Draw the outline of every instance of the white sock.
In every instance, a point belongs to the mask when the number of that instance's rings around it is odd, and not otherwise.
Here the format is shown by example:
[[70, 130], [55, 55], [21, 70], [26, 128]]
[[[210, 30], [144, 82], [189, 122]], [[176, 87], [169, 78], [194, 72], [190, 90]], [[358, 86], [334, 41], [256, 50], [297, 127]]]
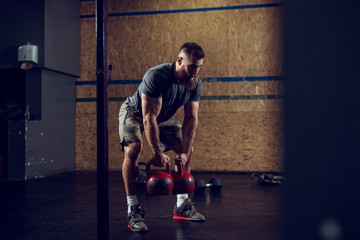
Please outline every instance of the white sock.
[[177, 204], [176, 202], [177, 207], [180, 207], [183, 202], [184, 204], [185, 199], [189, 198], [188, 197], [188, 194], [177, 194]]
[[139, 204], [138, 203], [137, 196], [135, 195], [131, 195], [133, 196], [127, 196], [128, 214], [129, 213], [131, 212], [131, 206]]

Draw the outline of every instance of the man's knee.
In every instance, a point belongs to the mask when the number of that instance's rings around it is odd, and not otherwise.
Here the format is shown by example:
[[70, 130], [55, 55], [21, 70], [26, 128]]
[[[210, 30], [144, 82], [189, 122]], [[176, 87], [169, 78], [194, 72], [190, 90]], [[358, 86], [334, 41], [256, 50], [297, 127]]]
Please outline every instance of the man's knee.
[[128, 143], [124, 148], [125, 159], [127, 159], [131, 162], [133, 163], [137, 162], [138, 159], [141, 153], [142, 149], [142, 143], [140, 142], [130, 142], [132, 143]]

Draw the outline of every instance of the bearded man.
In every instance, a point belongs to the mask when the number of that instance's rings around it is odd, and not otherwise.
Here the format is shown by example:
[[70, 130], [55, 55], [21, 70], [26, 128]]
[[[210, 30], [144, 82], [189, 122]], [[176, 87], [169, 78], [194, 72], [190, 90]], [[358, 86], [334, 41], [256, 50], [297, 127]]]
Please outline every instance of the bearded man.
[[[175, 153], [175, 161], [181, 161], [185, 171], [190, 172], [190, 165], [192, 157], [194, 140], [198, 123], [198, 113], [201, 90], [201, 81], [198, 76], [205, 54], [203, 50], [196, 42], [185, 42], [180, 49], [176, 62], [162, 64], [149, 69], [145, 74], [142, 81], [134, 95], [127, 98], [120, 108], [119, 119], [119, 130], [120, 140], [124, 154], [124, 161], [122, 167], [122, 171], [128, 207], [128, 227], [133, 231], [147, 231], [148, 228], [144, 221], [144, 210], [137, 200], [136, 191], [136, 185], [138, 174], [138, 162], [143, 146], [142, 134], [144, 130], [153, 155], [150, 160], [154, 166], [163, 167], [169, 163], [170, 157], [164, 153], [172, 149]], [[188, 194], [178, 194], [173, 217], [175, 219], [185, 219], [191, 221], [204, 221], [205, 217], [195, 209], [192, 201], [188, 198]], [[184, 116], [183, 125], [173, 117], [177, 110], [184, 105]]]

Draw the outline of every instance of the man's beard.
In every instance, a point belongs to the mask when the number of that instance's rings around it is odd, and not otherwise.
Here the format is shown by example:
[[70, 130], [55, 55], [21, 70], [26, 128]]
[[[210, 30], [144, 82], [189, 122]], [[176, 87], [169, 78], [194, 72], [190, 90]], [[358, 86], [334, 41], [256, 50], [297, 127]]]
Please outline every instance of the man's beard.
[[189, 78], [185, 78], [181, 80], [180, 81], [181, 85], [182, 83], [188, 91], [194, 90], [196, 86], [196, 77], [193, 77]]

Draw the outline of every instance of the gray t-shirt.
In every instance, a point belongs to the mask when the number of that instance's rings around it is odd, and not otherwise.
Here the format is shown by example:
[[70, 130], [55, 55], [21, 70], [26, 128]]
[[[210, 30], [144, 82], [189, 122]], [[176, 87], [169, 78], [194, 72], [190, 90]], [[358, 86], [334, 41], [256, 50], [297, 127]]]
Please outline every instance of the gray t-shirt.
[[171, 118], [175, 114], [178, 109], [190, 101], [198, 102], [201, 94], [201, 81], [199, 77], [196, 78], [197, 83], [193, 91], [186, 90], [185, 86], [179, 83], [178, 82], [175, 77], [174, 72], [175, 63], [166, 63], [154, 67], [148, 70], [145, 74], [142, 81], [134, 95], [126, 99], [124, 103], [126, 104], [128, 108], [142, 117], [141, 96], [142, 93], [154, 98], [162, 98], [162, 107], [159, 115], [157, 118], [157, 123], [163, 122]]

